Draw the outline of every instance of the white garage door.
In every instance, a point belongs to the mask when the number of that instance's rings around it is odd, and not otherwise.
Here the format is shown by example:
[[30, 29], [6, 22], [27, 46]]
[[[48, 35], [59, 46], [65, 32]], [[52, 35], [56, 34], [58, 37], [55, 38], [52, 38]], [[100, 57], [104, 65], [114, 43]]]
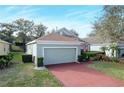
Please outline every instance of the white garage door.
[[66, 63], [75, 62], [76, 60], [76, 48], [44, 48], [44, 63], [45, 65], [54, 64]]

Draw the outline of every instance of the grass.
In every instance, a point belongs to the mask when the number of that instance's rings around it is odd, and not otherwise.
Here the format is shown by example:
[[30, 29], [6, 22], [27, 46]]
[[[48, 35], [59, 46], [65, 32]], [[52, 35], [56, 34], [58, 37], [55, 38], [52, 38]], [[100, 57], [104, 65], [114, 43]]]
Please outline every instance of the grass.
[[2, 70], [0, 70], [0, 87], [53, 87], [64, 86], [60, 83], [61, 82], [57, 80], [48, 70], [38, 71], [33, 69], [34, 65], [33, 63], [22, 63], [21, 55], [24, 53], [20, 52], [13, 52], [14, 56], [14, 57], [13, 61], [16, 62], [16, 63], [9, 68]]
[[12, 61], [17, 62], [22, 62], [22, 54], [25, 54], [22, 52], [13, 52], [11, 53], [15, 56], [14, 57]]
[[102, 72], [108, 75], [116, 78], [120, 80], [124, 80], [124, 64], [117, 64], [111, 63], [105, 62], [107, 63], [103, 62], [94, 62], [94, 63], [89, 65], [89, 67], [90, 67], [97, 70]]
[[55, 87], [62, 86], [62, 85], [48, 70], [40, 71], [33, 70], [33, 64], [29, 63], [25, 64], [18, 64], [14, 65], [10, 68], [7, 69], [3, 71], [0, 71], [0, 87]]

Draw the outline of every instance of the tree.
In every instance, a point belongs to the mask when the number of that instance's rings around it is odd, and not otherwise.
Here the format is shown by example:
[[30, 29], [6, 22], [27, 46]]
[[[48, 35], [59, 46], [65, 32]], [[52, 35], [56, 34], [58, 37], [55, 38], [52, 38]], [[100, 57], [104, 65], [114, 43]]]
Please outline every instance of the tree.
[[18, 30], [18, 34], [17, 38], [20, 39], [20, 40], [23, 44], [24, 52], [26, 50], [25, 45], [25, 44], [32, 39], [28, 38], [30, 37], [30, 33], [33, 29], [34, 23], [35, 22], [23, 19], [18, 19], [12, 23], [15, 25], [16, 29], [17, 32]]
[[35, 36], [33, 37], [38, 38], [44, 35], [46, 30], [47, 30], [47, 27], [42, 24], [38, 24], [40, 25], [36, 25], [35, 24], [34, 29], [31, 34], [33, 35], [31, 36]]
[[[120, 48], [114, 43], [113, 43], [109, 46], [109, 50], [112, 50], [111, 54], [113, 58], [115, 55], [117, 57], [118, 56], [120, 52]], [[116, 55], [113, 54], [116, 52]]]
[[124, 34], [124, 6], [120, 6], [115, 5], [111, 6], [104, 6], [103, 11], [104, 12], [103, 16], [102, 16], [97, 20], [94, 22], [93, 27], [94, 25], [93, 29], [94, 29], [92, 33], [95, 33], [95, 37], [96, 36], [103, 38], [104, 41], [108, 41], [109, 39], [109, 42], [113, 43], [114, 42], [120, 42], [118, 41], [122, 40], [122, 38]]
[[12, 43], [14, 38], [13, 33], [15, 32], [15, 28], [14, 30], [15, 26], [11, 23], [0, 23], [0, 38], [8, 42]]

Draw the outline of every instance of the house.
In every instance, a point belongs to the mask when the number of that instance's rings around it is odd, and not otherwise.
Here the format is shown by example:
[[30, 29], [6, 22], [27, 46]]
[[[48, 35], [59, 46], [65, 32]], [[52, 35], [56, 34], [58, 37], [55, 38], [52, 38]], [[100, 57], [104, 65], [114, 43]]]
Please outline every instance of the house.
[[28, 43], [27, 44], [27, 54], [32, 54], [35, 58], [35, 64], [37, 64], [37, 58], [39, 57], [43, 57], [44, 59], [44, 63], [45, 65], [58, 64], [65, 63], [76, 62], [78, 58], [78, 55], [80, 55], [80, 46], [81, 48], [80, 44], [81, 42], [76, 38], [69, 37], [53, 33], [46, 35], [35, 40]]
[[71, 29], [73, 30], [69, 30], [66, 28], [62, 28], [55, 31], [55, 33], [65, 36], [78, 38], [76, 37], [78, 37], [78, 35], [75, 30]]
[[101, 48], [102, 47], [107, 45], [100, 39], [96, 37], [86, 37], [88, 38], [83, 38], [84, 41], [88, 43], [89, 43], [89, 51], [102, 51]]
[[0, 39], [0, 55], [7, 55], [10, 51], [10, 43], [7, 42]]
[[[99, 52], [103, 51], [101, 49], [101, 47], [108, 47], [112, 44], [108, 42], [110, 42], [110, 40], [106, 41], [104, 41], [101, 39], [97, 37], [89, 37], [87, 38], [83, 38], [84, 41], [89, 43], [89, 51], [101, 51]], [[118, 46], [120, 48], [120, 52], [118, 55], [115, 50], [114, 56], [118, 56], [117, 55], [121, 57], [124, 56], [124, 41], [119, 41], [121, 42], [115, 43], [117, 47]], [[111, 57], [112, 56], [111, 53], [112, 55], [112, 50], [110, 49], [111, 50], [107, 50], [105, 51], [107, 56]], [[106, 43], [105, 44], [105, 42], [106, 42]]]

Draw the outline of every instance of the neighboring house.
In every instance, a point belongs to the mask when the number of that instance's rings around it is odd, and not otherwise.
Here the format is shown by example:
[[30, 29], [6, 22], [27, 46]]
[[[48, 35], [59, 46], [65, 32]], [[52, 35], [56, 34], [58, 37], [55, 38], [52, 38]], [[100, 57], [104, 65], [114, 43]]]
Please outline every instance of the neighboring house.
[[[90, 47], [89, 50], [92, 51], [100, 51], [101, 53], [101, 50], [102, 52], [101, 47], [108, 47], [112, 44], [111, 43], [110, 44], [108, 39], [108, 42], [105, 43], [106, 42], [98, 38], [94, 37], [89, 37], [87, 38], [83, 38], [84, 41], [89, 43]], [[124, 56], [124, 41], [122, 41], [118, 43], [115, 44], [121, 49], [119, 55], [120, 57]], [[110, 50], [108, 51], [107, 49], [106, 54], [107, 56], [111, 57], [112, 55], [111, 56], [112, 52], [111, 54], [112, 50]], [[117, 56], [117, 54], [115, 51], [114, 56]]]
[[78, 35], [76, 32], [77, 31], [71, 30], [69, 30], [65, 28], [62, 28], [54, 32], [60, 35], [71, 37], [76, 37], [77, 39]]
[[78, 34], [76, 32], [76, 30], [75, 32], [72, 28], [72, 30], [68, 30], [67, 28], [60, 28], [62, 29], [57, 29], [59, 30], [55, 29], [57, 30], [52, 32], [54, 33], [65, 36], [74, 38], [78, 39], [81, 43], [81, 44], [80, 47], [81, 45], [81, 50], [86, 51], [90, 50], [89, 49], [89, 44], [78, 37]]
[[80, 54], [81, 45], [80, 47], [81, 42], [76, 38], [68, 37], [53, 33], [46, 35], [35, 40], [28, 43], [27, 44], [27, 54], [32, 54], [35, 58], [35, 63], [37, 63], [37, 58], [39, 57], [43, 57], [44, 59], [44, 64], [46, 65], [55, 64], [68, 63], [72, 62], [76, 62], [78, 58], [78, 54], [79, 56]]
[[86, 38], [83, 38], [84, 41], [89, 43], [89, 51], [102, 51], [101, 48], [102, 47], [106, 45], [103, 41], [98, 38], [94, 37], [90, 37]]
[[7, 55], [10, 51], [10, 43], [7, 42], [0, 39], [0, 55]]

